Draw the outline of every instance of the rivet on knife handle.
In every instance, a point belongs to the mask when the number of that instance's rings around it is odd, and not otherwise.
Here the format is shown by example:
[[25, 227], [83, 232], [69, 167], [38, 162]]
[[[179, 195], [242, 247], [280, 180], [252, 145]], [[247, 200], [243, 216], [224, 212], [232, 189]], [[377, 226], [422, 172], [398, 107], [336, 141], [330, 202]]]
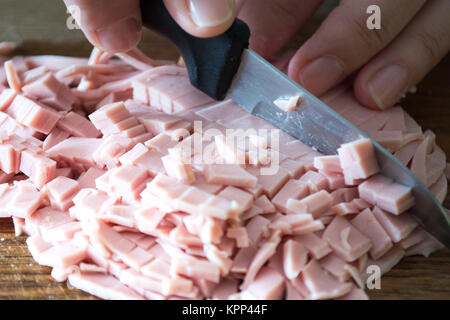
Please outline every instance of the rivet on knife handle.
[[180, 52], [186, 64], [191, 84], [215, 100], [223, 100], [230, 86], [234, 76], [240, 64], [240, 59], [244, 49], [248, 48], [250, 33], [248, 26], [242, 20], [236, 19], [232, 26], [223, 34], [212, 38], [198, 38], [189, 34], [178, 25], [171, 16], [165, 6], [162, 0], [141, 0], [140, 3], [142, 14], [143, 25], [151, 30], [160, 34], [172, 42]]

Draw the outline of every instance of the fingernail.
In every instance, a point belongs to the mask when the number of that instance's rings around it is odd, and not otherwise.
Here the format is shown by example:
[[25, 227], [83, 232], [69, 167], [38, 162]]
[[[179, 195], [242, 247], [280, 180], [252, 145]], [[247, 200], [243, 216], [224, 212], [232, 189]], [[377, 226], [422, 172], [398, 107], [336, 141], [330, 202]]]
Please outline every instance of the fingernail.
[[140, 24], [135, 17], [131, 17], [119, 21], [105, 28], [96, 31], [97, 35], [102, 47], [106, 50], [112, 52], [122, 52], [127, 51], [131, 49], [136, 45], [140, 38]]
[[202, 27], [213, 27], [219, 25], [228, 20], [231, 19], [234, 13], [234, 0], [188, 0], [189, 8], [191, 13], [192, 19], [197, 26]]
[[408, 71], [399, 65], [391, 65], [383, 68], [374, 75], [369, 82], [368, 87], [370, 93], [377, 106], [381, 109], [385, 109], [395, 104], [402, 96], [408, 88]]
[[318, 95], [322, 94], [326, 91], [334, 86], [345, 77], [345, 68], [343, 63], [337, 58], [330, 56], [324, 56], [313, 61], [300, 70], [299, 79], [300, 84], [313, 94]]

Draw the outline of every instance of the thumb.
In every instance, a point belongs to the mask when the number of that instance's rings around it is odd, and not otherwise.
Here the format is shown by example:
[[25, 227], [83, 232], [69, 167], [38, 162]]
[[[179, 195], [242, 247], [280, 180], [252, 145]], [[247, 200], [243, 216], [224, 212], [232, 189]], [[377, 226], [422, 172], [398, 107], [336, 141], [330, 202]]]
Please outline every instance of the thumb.
[[139, 41], [141, 36], [141, 17], [139, 4], [139, 0], [64, 0], [65, 4], [71, 12], [76, 12], [80, 14], [74, 14], [74, 18], [77, 22], [88, 39], [93, 45], [103, 50], [114, 53], [121, 52], [125, 52], [135, 47]]
[[164, 0], [166, 7], [172, 16], [181, 27], [187, 32], [198, 37], [211, 37], [216, 36], [224, 32], [232, 25], [236, 15], [236, 7], [235, 0]]

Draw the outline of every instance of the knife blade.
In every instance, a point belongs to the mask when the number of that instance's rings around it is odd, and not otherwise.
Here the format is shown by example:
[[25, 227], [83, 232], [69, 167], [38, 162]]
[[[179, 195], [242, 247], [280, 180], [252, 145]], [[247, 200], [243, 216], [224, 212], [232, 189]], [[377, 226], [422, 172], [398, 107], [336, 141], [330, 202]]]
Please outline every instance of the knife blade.
[[[442, 205], [425, 185], [402, 163], [388, 151], [316, 97], [303, 88], [253, 51], [246, 48], [241, 57], [241, 62], [237, 72], [234, 77], [227, 95], [243, 109], [248, 113], [264, 119], [307, 145], [327, 155], [337, 154], [337, 150], [342, 144], [354, 141], [361, 138], [369, 138], [374, 146], [376, 155], [382, 174], [402, 184], [412, 188], [416, 205], [406, 212], [413, 216], [425, 230], [435, 236], [441, 243], [450, 248], [450, 219]], [[302, 95], [303, 101], [294, 111], [286, 112], [275, 106], [274, 101], [281, 97], [292, 97]]]
[[[175, 22], [166, 8], [162, 0], [140, 0], [143, 25], [167, 38], [178, 48], [186, 63], [191, 83], [200, 90], [217, 100], [221, 100], [226, 96], [233, 100], [246, 111], [269, 122], [309, 146], [327, 155], [336, 154], [340, 145], [362, 138], [370, 138], [324, 103], [281, 72], [253, 51], [247, 49], [250, 33], [247, 25], [238, 19], [233, 24], [224, 34], [211, 38], [197, 38], [187, 33]], [[402, 163], [375, 141], [371, 139], [382, 174], [401, 184], [411, 187], [417, 205], [406, 212], [416, 219], [421, 226], [450, 249], [450, 219], [445, 210], [428, 188]], [[275, 106], [274, 101], [281, 97], [289, 97], [302, 95], [303, 101], [294, 112], [286, 112]]]

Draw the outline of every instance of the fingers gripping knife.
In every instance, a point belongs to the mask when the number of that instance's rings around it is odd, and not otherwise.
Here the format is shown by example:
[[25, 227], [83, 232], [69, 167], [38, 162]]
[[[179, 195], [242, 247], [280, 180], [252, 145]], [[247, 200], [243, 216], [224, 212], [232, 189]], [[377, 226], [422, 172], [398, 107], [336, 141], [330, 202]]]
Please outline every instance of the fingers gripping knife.
[[[184, 59], [192, 85], [218, 101], [229, 97], [249, 113], [264, 119], [287, 133], [325, 154], [335, 154], [341, 145], [367, 136], [321, 101], [275, 68], [254, 52], [248, 49], [250, 31], [247, 25], [238, 19], [233, 24], [224, 34], [211, 38], [197, 38], [184, 31], [172, 18], [161, 0], [140, 0], [144, 26], [166, 37], [177, 47]], [[450, 249], [450, 219], [445, 210], [431, 192], [412, 172], [390, 153], [373, 140], [371, 140], [375, 148], [376, 156], [383, 175], [412, 188], [416, 203], [408, 212], [430, 233]], [[294, 112], [284, 112], [272, 103], [280, 97], [292, 97], [300, 95], [304, 98], [301, 104]]]

